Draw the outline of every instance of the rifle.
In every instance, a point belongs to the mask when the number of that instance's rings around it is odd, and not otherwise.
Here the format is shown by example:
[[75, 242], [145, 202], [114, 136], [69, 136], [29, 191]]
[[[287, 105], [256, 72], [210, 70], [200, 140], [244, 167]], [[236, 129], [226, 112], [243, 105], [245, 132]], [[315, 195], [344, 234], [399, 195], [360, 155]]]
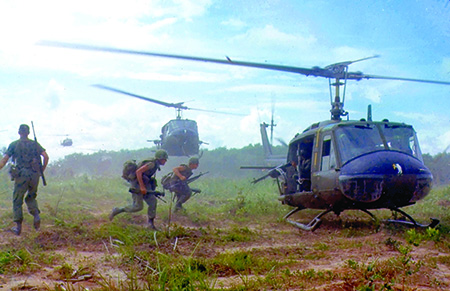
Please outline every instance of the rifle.
[[257, 179], [255, 179], [250, 183], [255, 184], [267, 178], [267, 177], [276, 178], [283, 174], [287, 167], [292, 166], [290, 162], [289, 163], [283, 164], [271, 169], [267, 174]]
[[183, 182], [186, 182], [188, 184], [196, 180], [202, 176], [209, 173], [209, 171], [207, 172], [198, 174], [198, 175], [188, 179]]
[[[39, 168], [40, 174], [42, 178], [43, 184], [45, 186], [47, 185], [45, 177], [43, 172], [43, 168], [40, 153], [38, 153]], [[32, 128], [35, 142], [38, 143], [37, 140], [34, 127], [33, 121], [31, 121]]]
[[[207, 172], [201, 173], [193, 177], [183, 181], [180, 180], [175, 183], [171, 182], [167, 185], [163, 185], [164, 188], [170, 191], [172, 191], [172, 189], [181, 184], [184, 183], [188, 184], [198, 179], [202, 176], [210, 172], [208, 170]], [[201, 190], [200, 189], [192, 188], [190, 189], [196, 194], [201, 192]]]
[[[154, 191], [147, 191], [146, 194], [151, 194], [155, 196], [157, 198], [166, 203], [167, 203], [162, 197], [166, 196], [164, 192]], [[129, 192], [135, 194], [141, 194], [140, 189], [134, 188], [129, 188]]]

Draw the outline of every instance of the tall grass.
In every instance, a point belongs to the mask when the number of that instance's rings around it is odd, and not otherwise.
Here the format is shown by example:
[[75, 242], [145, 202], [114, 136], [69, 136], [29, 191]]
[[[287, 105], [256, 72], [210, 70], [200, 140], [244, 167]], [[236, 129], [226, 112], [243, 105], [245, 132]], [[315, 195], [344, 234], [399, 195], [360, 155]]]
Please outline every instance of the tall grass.
[[[47, 177], [48, 187], [40, 186], [38, 199], [42, 213], [42, 230], [36, 233], [31, 229], [32, 217], [25, 213], [25, 228], [20, 240], [14, 237], [5, 238], [0, 248], [0, 275], [31, 274], [42, 268], [54, 268], [54, 278], [63, 283], [48, 286], [46, 290], [84, 290], [73, 283], [85, 276], [96, 285], [88, 290], [214, 290], [225, 288], [232, 290], [275, 290], [302, 289], [307, 290], [328, 282], [343, 282], [355, 290], [392, 290], [407, 286], [424, 267], [431, 268], [438, 263], [449, 265], [447, 256], [425, 262], [414, 261], [411, 250], [429, 242], [442, 252], [449, 252], [449, 226], [450, 187], [435, 189], [426, 199], [404, 210], [417, 218], [426, 220], [431, 216], [439, 218], [442, 224], [435, 230], [399, 228], [390, 228], [391, 239], [381, 246], [371, 242], [352, 241], [347, 238], [368, 236], [373, 233], [374, 224], [365, 229], [359, 224], [339, 221], [331, 214], [329, 220], [338, 222], [330, 225], [338, 230], [327, 235], [323, 240], [309, 245], [297, 244], [281, 250], [268, 246], [267, 250], [244, 248], [249, 244], [263, 237], [270, 242], [270, 225], [281, 225], [280, 217], [291, 210], [277, 201], [277, 186], [269, 179], [254, 185], [248, 180], [234, 180], [203, 177], [190, 185], [203, 191], [193, 196], [185, 205], [186, 211], [172, 216], [170, 209], [172, 196], [166, 192], [165, 203], [158, 200], [157, 225], [162, 231], [155, 233], [146, 228], [145, 211], [133, 214], [121, 214], [109, 223], [108, 215], [112, 207], [131, 203], [131, 196], [128, 192], [128, 185], [119, 178], [95, 178], [81, 176], [67, 180], [58, 180], [52, 177]], [[379, 252], [385, 248], [391, 248], [397, 252], [391, 258], [362, 262], [352, 259], [343, 261], [341, 266], [334, 270], [294, 269], [303, 263], [326, 258], [344, 249], [360, 249], [368, 246]], [[88, 262], [71, 262], [68, 256], [61, 255], [61, 251], [68, 253], [87, 251], [101, 254], [102, 264], [119, 270], [124, 276], [114, 276], [101, 272]], [[12, 186], [5, 174], [0, 174], [0, 217], [3, 228], [9, 227], [11, 223], [11, 196]], [[353, 212], [348, 219], [367, 217], [365, 213]], [[386, 209], [374, 212], [382, 218], [390, 215]], [[237, 247], [232, 251], [216, 251], [226, 247]], [[314, 235], [303, 231], [298, 237]], [[223, 278], [233, 278], [228, 282], [224, 282]], [[292, 233], [298, 232], [293, 228]]]

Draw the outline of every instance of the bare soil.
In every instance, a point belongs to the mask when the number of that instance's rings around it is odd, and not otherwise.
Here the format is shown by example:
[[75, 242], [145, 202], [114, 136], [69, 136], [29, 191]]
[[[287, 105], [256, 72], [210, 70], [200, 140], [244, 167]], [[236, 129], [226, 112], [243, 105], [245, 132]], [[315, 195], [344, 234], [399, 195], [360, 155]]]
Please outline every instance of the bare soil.
[[[211, 258], [223, 253], [247, 250], [258, 257], [277, 261], [292, 261], [287, 268], [291, 273], [311, 270], [336, 274], [334, 278], [310, 285], [290, 279], [281, 290], [354, 290], [359, 276], [365, 276], [365, 271], [372, 262], [385, 263], [388, 270], [390, 261], [402, 256], [394, 246], [395, 242], [412, 248], [408, 255], [415, 266], [420, 267], [411, 274], [404, 275], [404, 280], [397, 279], [388, 290], [450, 290], [449, 250], [447, 246], [430, 241], [423, 241], [417, 246], [410, 245], [404, 239], [405, 230], [399, 231], [383, 225], [378, 231], [364, 221], [343, 224], [345, 217], [337, 218], [332, 216], [325, 218], [320, 228], [313, 232], [301, 231], [282, 221], [278, 222], [260, 224], [256, 221], [250, 224], [243, 223], [240, 227], [246, 227], [256, 233], [250, 241], [232, 241], [218, 244], [213, 241], [203, 240], [200, 228], [211, 227], [218, 230], [231, 227], [225, 222], [213, 222], [209, 225], [197, 225], [182, 215], [175, 215], [172, 223], [188, 228], [194, 235], [169, 240], [156, 246], [152, 241], [136, 248], [152, 250], [156, 248], [162, 253]], [[40, 266], [31, 272], [27, 271], [16, 274], [0, 275], [0, 290], [55, 290], [55, 286], [72, 286], [74, 290], [93, 290], [101, 288], [101, 283], [106, 280], [123, 281], [127, 279], [126, 271], [116, 264], [114, 258], [118, 256], [115, 245], [121, 243], [113, 240], [97, 243], [73, 244], [70, 239], [53, 230], [51, 225], [46, 225], [44, 220], [39, 235], [34, 239], [44, 246], [50, 246], [46, 252], [65, 257], [66, 263], [75, 266], [90, 266], [91, 272], [86, 274], [79, 270], [67, 279], [62, 278], [60, 264]], [[238, 286], [243, 283], [242, 277], [235, 273], [224, 270], [218, 273], [218, 277], [214, 288], [221, 289]], [[35, 231], [25, 224], [22, 235], [18, 237], [7, 231], [3, 232], [0, 239], [0, 246], [4, 249], [25, 240]], [[102, 213], [95, 224], [108, 224], [107, 214]], [[367, 267], [352, 269], [347, 267], [350, 260]], [[264, 277], [268, 274], [248, 274], [245, 280], [250, 280], [256, 276]], [[165, 222], [158, 221], [159, 228], [165, 228]], [[139, 262], [139, 257], [135, 263], [147, 267], [144, 261]], [[138, 220], [134, 223], [144, 225], [144, 220]], [[382, 290], [374, 285], [374, 290]]]

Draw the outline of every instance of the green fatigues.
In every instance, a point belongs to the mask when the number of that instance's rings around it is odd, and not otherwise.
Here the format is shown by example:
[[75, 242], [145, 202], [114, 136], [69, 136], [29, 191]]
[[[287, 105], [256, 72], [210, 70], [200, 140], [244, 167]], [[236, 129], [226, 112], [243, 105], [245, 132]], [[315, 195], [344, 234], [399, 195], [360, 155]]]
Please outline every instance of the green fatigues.
[[[179, 179], [179, 177], [174, 174], [172, 179], [171, 184], [172, 185], [170, 191], [174, 192], [176, 196], [177, 200], [175, 208], [182, 208], [182, 204], [188, 201], [192, 195], [192, 191], [186, 182]], [[188, 165], [182, 164], [181, 165], [184, 169], [180, 171], [181, 176], [182, 175], [188, 179], [193, 174], [192, 170]]]
[[34, 216], [38, 215], [40, 212], [36, 198], [40, 175], [39, 162], [41, 153], [46, 150], [38, 143], [30, 139], [24, 140], [19, 139], [11, 143], [7, 149], [6, 154], [11, 157], [15, 164], [17, 171], [17, 173], [14, 178], [15, 182], [13, 196], [13, 222], [23, 222], [23, 212], [22, 208], [24, 199], [27, 206], [29, 213]]
[[[118, 212], [137, 212], [142, 210], [144, 206], [143, 204], [144, 200], [148, 206], [148, 218], [153, 219], [156, 217], [157, 199], [154, 194], [140, 194], [132, 193], [132, 204], [122, 208], [118, 208]], [[155, 175], [156, 171], [160, 169], [160, 164], [156, 159], [152, 159], [147, 165], [148, 165], [150, 169], [143, 173], [143, 180], [147, 190], [150, 191], [154, 191], [156, 188], [156, 181], [153, 175]], [[140, 189], [139, 182], [136, 180], [130, 182], [132, 188]]]

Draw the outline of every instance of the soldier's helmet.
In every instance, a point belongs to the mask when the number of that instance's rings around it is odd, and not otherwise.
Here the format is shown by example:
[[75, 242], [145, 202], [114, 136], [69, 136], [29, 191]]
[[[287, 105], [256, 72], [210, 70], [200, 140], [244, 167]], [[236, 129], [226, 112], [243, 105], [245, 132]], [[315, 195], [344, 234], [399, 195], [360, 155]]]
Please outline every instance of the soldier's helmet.
[[168, 159], [168, 155], [166, 151], [162, 149], [155, 151], [155, 158], [158, 159], [163, 159], [167, 160]]
[[199, 163], [199, 159], [196, 157], [191, 157], [189, 160], [189, 164], [194, 164], [198, 165]]
[[30, 131], [29, 126], [26, 124], [21, 124], [19, 127], [19, 131], [18, 129], [19, 134], [22, 133], [29, 133]]

